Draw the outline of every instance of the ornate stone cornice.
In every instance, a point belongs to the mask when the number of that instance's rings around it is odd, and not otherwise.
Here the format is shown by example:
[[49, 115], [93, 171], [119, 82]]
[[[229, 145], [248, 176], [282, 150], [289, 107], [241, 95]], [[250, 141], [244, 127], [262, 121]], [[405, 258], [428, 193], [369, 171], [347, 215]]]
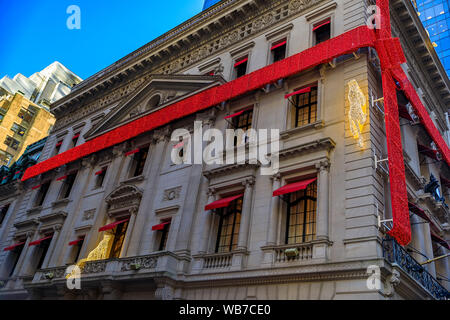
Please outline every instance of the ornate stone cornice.
[[324, 139], [319, 139], [314, 141], [303, 144], [297, 146], [282, 150], [279, 153], [280, 158], [288, 157], [290, 156], [294, 156], [302, 153], [320, 150], [324, 150], [324, 149], [328, 151], [332, 149], [336, 146], [335, 142], [330, 138], [322, 138]]
[[208, 179], [212, 179], [211, 178], [216, 176], [227, 175], [231, 173], [247, 170], [251, 170], [255, 171], [260, 167], [260, 163], [256, 164], [251, 164], [245, 163], [247, 164], [235, 164], [225, 165], [215, 169], [204, 171], [203, 175]]
[[[248, 10], [242, 18], [236, 19], [235, 23], [229, 26], [222, 25], [220, 29], [215, 31], [215, 35], [207, 37], [201, 41], [192, 42], [192, 47], [188, 50], [184, 47], [178, 51], [169, 51], [169, 57], [152, 62], [144, 72], [140, 71], [140, 76], [132, 72], [134, 79], [118, 87], [98, 99], [87, 103], [80, 100], [76, 103], [83, 106], [77, 106], [77, 112], [84, 117], [107, 105], [113, 104], [145, 82], [149, 80], [152, 74], [170, 74], [179, 73], [195, 64], [232, 46], [268, 29], [277, 23], [313, 8], [326, 0], [274, 0], [264, 6], [258, 6], [253, 10]], [[75, 88], [72, 93], [61, 99], [55, 107], [59, 107], [70, 102], [71, 99], [76, 100], [75, 95], [80, 93], [81, 87], [94, 89], [106, 76], [114, 65], [93, 76], [95, 80], [87, 79]], [[69, 124], [75, 120], [66, 120], [68, 115], [58, 119], [55, 131]], [[152, 50], [145, 54], [158, 56], [158, 53]], [[120, 79], [131, 77], [125, 73], [123, 77], [112, 77]], [[245, 1], [235, 2], [242, 5]], [[105, 82], [113, 83], [112, 79]], [[121, 62], [120, 59], [115, 65]]]

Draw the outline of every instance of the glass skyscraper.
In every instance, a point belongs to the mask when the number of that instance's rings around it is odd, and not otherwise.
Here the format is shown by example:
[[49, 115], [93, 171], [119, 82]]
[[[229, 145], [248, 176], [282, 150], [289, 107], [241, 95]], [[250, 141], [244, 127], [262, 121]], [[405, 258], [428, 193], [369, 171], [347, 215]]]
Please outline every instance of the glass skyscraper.
[[413, 5], [415, 1], [417, 11], [420, 13], [419, 17], [429, 34], [431, 41], [437, 44], [435, 49], [442, 62], [443, 65], [448, 75], [450, 75], [450, 29], [449, 31], [450, 23], [450, 0], [413, 0]]

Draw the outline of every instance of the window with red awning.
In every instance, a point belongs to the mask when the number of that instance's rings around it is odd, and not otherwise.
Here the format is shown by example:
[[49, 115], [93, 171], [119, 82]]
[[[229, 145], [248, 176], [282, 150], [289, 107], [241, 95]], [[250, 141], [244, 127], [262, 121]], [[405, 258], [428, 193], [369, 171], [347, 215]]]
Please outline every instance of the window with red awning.
[[289, 184], [286, 185], [278, 189], [273, 192], [273, 196], [280, 196], [286, 194], [292, 193], [297, 191], [306, 189], [308, 185], [312, 183], [318, 179], [316, 178], [311, 178], [313, 179], [309, 179]]
[[232, 201], [237, 199], [243, 197], [244, 194], [240, 194], [238, 195], [229, 197], [217, 200], [205, 206], [205, 210], [211, 210], [221, 208], [228, 207]]
[[25, 242], [21, 242], [16, 244], [15, 244], [8, 247], [4, 248], [4, 251], [11, 251], [17, 248], [18, 247], [22, 246], [26, 243]]
[[438, 151], [427, 147], [420, 144], [418, 144], [418, 149], [419, 153], [421, 153], [435, 160], [439, 161], [438, 155]]
[[41, 244], [44, 241], [50, 239], [54, 236], [52, 235], [51, 235], [29, 243], [29, 246], [33, 246]]
[[72, 246], [77, 245], [84, 240], [84, 237], [80, 237], [79, 239], [69, 242], [69, 246]]
[[164, 230], [164, 229], [167, 225], [171, 224], [171, 221], [166, 221], [168, 222], [165, 222], [152, 226], [152, 231], [159, 231]]
[[130, 220], [128, 219], [130, 218], [126, 218], [126, 219], [121, 220], [104, 226], [100, 228], [99, 229], [100, 232], [109, 230], [113, 229], [117, 226]]
[[450, 250], [450, 246], [448, 242], [432, 232], [431, 231], [431, 236], [432, 240], [438, 243], [442, 246], [449, 250]]

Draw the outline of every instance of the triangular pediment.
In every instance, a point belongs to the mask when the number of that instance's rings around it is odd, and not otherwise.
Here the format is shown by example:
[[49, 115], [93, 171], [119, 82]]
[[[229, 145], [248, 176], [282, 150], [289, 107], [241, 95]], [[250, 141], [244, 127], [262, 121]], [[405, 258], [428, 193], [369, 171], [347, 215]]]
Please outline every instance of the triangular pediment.
[[105, 117], [85, 134], [85, 139], [89, 140], [108, 131], [151, 113], [184, 98], [211, 87], [225, 83], [225, 80], [220, 76], [186, 75], [153, 75], [151, 78], [140, 86], [126, 98], [109, 112]]

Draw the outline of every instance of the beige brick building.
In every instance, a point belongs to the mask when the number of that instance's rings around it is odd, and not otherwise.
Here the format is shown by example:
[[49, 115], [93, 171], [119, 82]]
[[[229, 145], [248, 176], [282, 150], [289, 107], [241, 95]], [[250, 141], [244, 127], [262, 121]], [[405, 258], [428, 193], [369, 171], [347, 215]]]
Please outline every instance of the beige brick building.
[[37, 105], [29, 100], [19, 93], [12, 95], [6, 93], [0, 97], [0, 165], [10, 165], [18, 160], [27, 146], [47, 136], [55, 122], [55, 118], [49, 111], [42, 107]]
[[[429, 137], [400, 94], [402, 142], [411, 215], [412, 242], [404, 248], [386, 236], [385, 229], [377, 220], [391, 217], [389, 183], [385, 163], [376, 161], [386, 156], [386, 140], [381, 99], [382, 92], [379, 63], [375, 50], [364, 48], [357, 51], [205, 110], [171, 122], [132, 139], [44, 173], [23, 182], [16, 180], [0, 186], [0, 208], [4, 207], [0, 233], [0, 298], [119, 299], [441, 299], [447, 295], [449, 272], [448, 257], [422, 265], [425, 261], [449, 253], [444, 239], [449, 239], [449, 167], [434, 150]], [[41, 162], [130, 122], [163, 109], [206, 89], [223, 84], [297, 53], [366, 23], [369, 2], [332, 0], [225, 0], [220, 2], [81, 83], [69, 94], [50, 107], [57, 120], [39, 158]], [[171, 157], [179, 142], [170, 139], [175, 129], [186, 129], [193, 134], [195, 121], [203, 122], [203, 130], [213, 128], [223, 132], [229, 128], [279, 129], [279, 170], [271, 175], [262, 175], [263, 162], [239, 164], [174, 164]], [[400, 39], [407, 61], [403, 66], [442, 136], [449, 130], [445, 117], [450, 101], [449, 82], [424, 30], [409, 1], [393, 0], [391, 4], [393, 34]], [[349, 123], [349, 85], [356, 82], [361, 90], [351, 89], [365, 102], [367, 120], [361, 130], [361, 139], [355, 139]], [[69, 290], [65, 277], [66, 267], [87, 258], [82, 266], [81, 289]], [[368, 277], [378, 270], [382, 287], [368, 286]], [[190, 153], [186, 146], [180, 157]], [[268, 159], [275, 162], [273, 153]]]

